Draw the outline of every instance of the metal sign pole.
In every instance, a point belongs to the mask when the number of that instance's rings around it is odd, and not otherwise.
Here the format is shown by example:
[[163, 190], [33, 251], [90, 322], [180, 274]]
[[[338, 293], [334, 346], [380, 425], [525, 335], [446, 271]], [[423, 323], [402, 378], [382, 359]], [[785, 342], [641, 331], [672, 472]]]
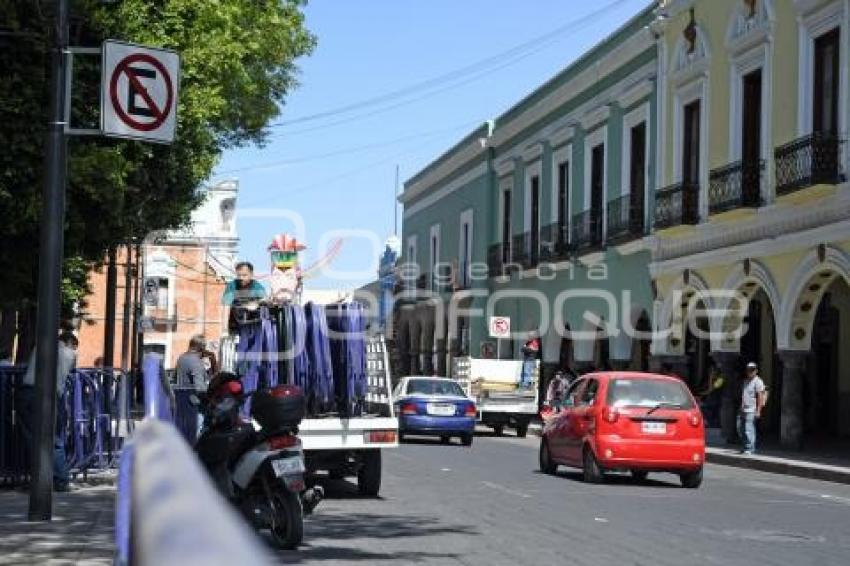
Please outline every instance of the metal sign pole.
[[34, 441], [32, 467], [32, 481], [29, 501], [28, 518], [33, 521], [49, 521], [52, 517], [52, 501], [57, 368], [57, 338], [60, 313], [60, 280], [62, 271], [63, 251], [67, 143], [64, 130], [64, 115], [67, 92], [65, 79], [69, 30], [69, 8], [67, 0], [57, 0], [51, 64], [51, 88], [50, 115], [46, 139], [45, 174], [41, 231], [40, 235], [35, 386]]

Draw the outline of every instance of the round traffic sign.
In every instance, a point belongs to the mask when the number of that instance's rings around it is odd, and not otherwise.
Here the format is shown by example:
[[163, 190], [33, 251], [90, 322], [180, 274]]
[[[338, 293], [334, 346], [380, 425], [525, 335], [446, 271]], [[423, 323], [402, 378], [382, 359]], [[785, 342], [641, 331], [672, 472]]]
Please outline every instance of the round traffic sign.
[[[111, 102], [116, 114], [128, 126], [137, 130], [147, 132], [159, 128], [169, 116], [173, 102], [173, 90], [172, 79], [164, 65], [154, 57], [145, 53], [134, 53], [121, 60], [115, 68], [110, 79], [109, 93]], [[123, 107], [118, 95], [118, 85], [122, 75], [126, 75], [128, 82], [128, 88], [132, 88], [143, 100], [154, 119], [149, 122], [141, 121], [131, 116], [129, 111]], [[131, 65], [136, 63], [145, 63], [152, 66], [158, 72], [156, 80], [164, 82], [166, 94], [165, 103], [160, 106], [153, 98], [131, 68]]]

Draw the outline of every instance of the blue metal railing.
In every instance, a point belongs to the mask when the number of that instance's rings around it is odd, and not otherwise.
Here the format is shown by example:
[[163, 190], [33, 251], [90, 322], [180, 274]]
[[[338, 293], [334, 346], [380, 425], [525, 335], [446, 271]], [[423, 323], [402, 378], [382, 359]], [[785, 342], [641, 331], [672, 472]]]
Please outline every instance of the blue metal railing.
[[[64, 437], [68, 467], [72, 474], [86, 475], [91, 471], [113, 468], [123, 442], [133, 428], [130, 413], [130, 378], [119, 370], [108, 368], [80, 368], [71, 372], [66, 380], [57, 411], [58, 433]], [[24, 419], [33, 417], [22, 412], [29, 409], [22, 406], [22, 381], [26, 366], [0, 367], [0, 482], [10, 484], [25, 483], [29, 477], [29, 451], [25, 438]]]
[[179, 403], [180, 395], [189, 390], [172, 390], [163, 370], [161, 357], [154, 354], [146, 357], [143, 364], [143, 375], [145, 390], [145, 418], [124, 448], [119, 469], [115, 524], [115, 566], [195, 563], [200, 564], [272, 564], [272, 560], [254, 533], [218, 492], [174, 424], [175, 415], [179, 417], [181, 410], [175, 411], [175, 392]]

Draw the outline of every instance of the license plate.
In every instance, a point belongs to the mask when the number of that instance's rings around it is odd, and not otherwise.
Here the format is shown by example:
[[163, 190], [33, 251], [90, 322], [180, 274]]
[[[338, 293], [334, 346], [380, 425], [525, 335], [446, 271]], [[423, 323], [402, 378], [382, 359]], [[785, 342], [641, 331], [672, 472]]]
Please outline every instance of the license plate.
[[272, 466], [276, 476], [279, 477], [292, 474], [304, 473], [305, 469], [303, 461], [301, 458], [296, 457], [294, 458], [290, 458], [274, 460], [272, 462]]
[[642, 432], [648, 434], [666, 434], [667, 430], [666, 427], [666, 423], [662, 422], [642, 422]]
[[453, 416], [456, 411], [455, 406], [450, 404], [440, 404], [428, 403], [427, 406], [427, 412], [429, 415], [442, 416]]

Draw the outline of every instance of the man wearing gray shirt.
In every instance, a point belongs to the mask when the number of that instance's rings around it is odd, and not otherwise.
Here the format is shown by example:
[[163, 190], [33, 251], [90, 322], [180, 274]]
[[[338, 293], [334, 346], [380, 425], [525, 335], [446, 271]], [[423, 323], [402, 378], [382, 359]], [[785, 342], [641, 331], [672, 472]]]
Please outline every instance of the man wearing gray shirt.
[[738, 422], [738, 433], [742, 440], [742, 454], [751, 455], [755, 452], [756, 436], [755, 420], [761, 417], [765, 396], [765, 386], [762, 380], [758, 375], [758, 368], [754, 362], [747, 363], [746, 376], [743, 386], [742, 399]]
[[204, 363], [204, 358], [211, 358], [211, 374], [216, 372], [214, 355], [207, 351], [205, 338], [201, 335], [196, 335], [191, 338], [188, 350], [179, 356], [176, 363], [176, 385], [179, 387], [193, 387], [198, 391], [205, 391], [207, 386], [207, 369]]

